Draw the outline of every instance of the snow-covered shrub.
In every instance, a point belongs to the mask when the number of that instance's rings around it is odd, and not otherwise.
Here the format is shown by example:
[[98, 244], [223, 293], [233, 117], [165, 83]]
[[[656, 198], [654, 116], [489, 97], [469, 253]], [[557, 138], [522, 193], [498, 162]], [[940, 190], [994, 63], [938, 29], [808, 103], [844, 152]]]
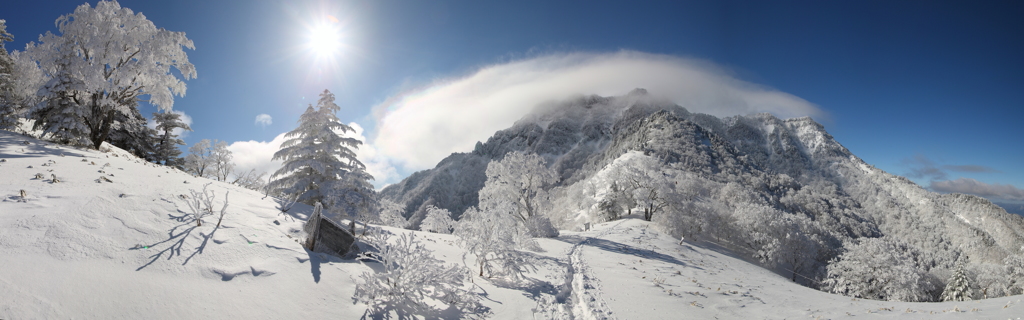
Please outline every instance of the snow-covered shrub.
[[377, 272], [365, 272], [360, 275], [361, 282], [357, 283], [353, 298], [355, 302], [365, 303], [369, 308], [368, 313], [376, 315], [385, 315], [394, 310], [400, 319], [418, 315], [424, 315], [441, 311], [434, 306], [442, 304], [459, 309], [466, 316], [485, 311], [479, 302], [479, 297], [466, 289], [463, 282], [468, 272], [465, 268], [454, 264], [448, 265], [432, 256], [432, 252], [416, 240], [414, 233], [404, 233], [392, 242], [390, 234], [378, 228], [372, 228], [364, 239], [367, 244], [375, 249], [375, 252], [363, 252], [358, 258], [380, 263], [382, 269]]
[[938, 281], [920, 265], [920, 253], [909, 245], [886, 238], [863, 238], [858, 243], [848, 247], [846, 252], [828, 266], [828, 277], [824, 282], [826, 289], [832, 292], [849, 296], [876, 300], [917, 302], [934, 300]]
[[438, 208], [430, 204], [426, 209], [427, 215], [420, 225], [420, 230], [437, 233], [450, 234], [453, 232], [455, 223], [451, 216], [450, 212], [446, 209]]
[[[191, 212], [189, 213], [197, 223], [197, 226], [202, 226], [202, 218], [208, 215], [213, 214], [214, 210], [213, 203], [215, 196], [214, 192], [208, 189], [211, 183], [206, 183], [201, 192], [194, 189], [190, 189], [190, 197], [186, 198], [185, 201]], [[226, 191], [224, 204], [220, 212], [220, 216], [218, 222], [217, 227], [219, 227], [222, 219], [225, 214], [228, 203], [227, 198], [228, 194]]]
[[537, 246], [527, 232], [525, 227], [511, 212], [515, 208], [509, 204], [502, 206], [487, 208], [483, 210], [472, 207], [466, 211], [456, 227], [455, 235], [459, 237], [459, 243], [468, 253], [474, 255], [479, 268], [478, 274], [483, 277], [486, 273], [487, 277], [506, 276], [514, 281], [519, 281], [524, 273], [535, 268], [531, 258], [517, 249]]
[[543, 216], [535, 215], [526, 220], [525, 224], [530, 236], [537, 238], [553, 238], [558, 236], [559, 232], [552, 224], [549, 218]]

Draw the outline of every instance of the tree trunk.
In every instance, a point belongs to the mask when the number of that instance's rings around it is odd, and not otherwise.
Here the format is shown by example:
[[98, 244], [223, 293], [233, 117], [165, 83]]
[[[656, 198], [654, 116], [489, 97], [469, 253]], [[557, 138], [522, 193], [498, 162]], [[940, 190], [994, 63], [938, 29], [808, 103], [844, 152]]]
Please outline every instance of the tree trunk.
[[109, 110], [106, 114], [102, 119], [100, 124], [98, 124], [98, 128], [91, 128], [91, 139], [95, 149], [99, 150], [103, 142], [108, 138], [112, 122], [115, 114], [115, 110]]

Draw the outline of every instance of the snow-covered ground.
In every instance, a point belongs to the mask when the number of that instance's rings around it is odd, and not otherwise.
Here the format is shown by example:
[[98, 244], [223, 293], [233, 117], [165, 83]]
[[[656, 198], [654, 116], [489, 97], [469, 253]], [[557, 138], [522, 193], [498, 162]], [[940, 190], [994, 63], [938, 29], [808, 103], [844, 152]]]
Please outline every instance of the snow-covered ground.
[[[121, 150], [102, 152], [69, 148], [0, 130], [0, 319], [82, 318], [89, 319], [204, 319], [360, 318], [367, 307], [352, 302], [357, 275], [374, 269], [360, 262], [311, 253], [297, 243], [304, 218], [312, 209], [300, 204], [284, 213], [281, 201], [226, 183], [212, 182], [218, 209], [228, 190], [230, 202], [223, 224], [216, 230], [216, 217], [207, 217], [199, 228], [184, 215], [189, 210], [181, 196], [212, 181], [140, 160]], [[1024, 316], [1024, 295], [957, 303], [911, 303], [862, 300], [824, 293], [794, 284], [785, 278], [739, 258], [711, 243], [678, 242], [646, 221], [625, 219], [597, 225], [585, 232], [563, 231], [559, 238], [537, 240], [543, 250], [534, 254], [539, 269], [520, 283], [474, 277], [471, 286], [495, 319], [825, 319], [848, 318], [971, 319], [1019, 319]], [[455, 244], [454, 236], [416, 232], [418, 237], [437, 257], [450, 263], [474, 263]], [[391, 232], [413, 232], [385, 227]]]

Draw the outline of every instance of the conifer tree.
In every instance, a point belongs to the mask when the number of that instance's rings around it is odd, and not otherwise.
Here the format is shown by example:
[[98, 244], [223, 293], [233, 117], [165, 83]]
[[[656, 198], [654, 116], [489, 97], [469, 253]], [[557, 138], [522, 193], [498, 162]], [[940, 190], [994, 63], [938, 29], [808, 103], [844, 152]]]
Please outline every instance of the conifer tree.
[[153, 160], [158, 163], [161, 163], [168, 166], [177, 166], [181, 164], [180, 156], [182, 152], [178, 147], [180, 145], [185, 145], [185, 142], [173, 133], [174, 129], [179, 128], [183, 130], [192, 131], [189, 125], [181, 121], [181, 114], [170, 112], [165, 112], [161, 113], [153, 113], [153, 119], [156, 124], [157, 136], [154, 137], [155, 141]]
[[13, 111], [10, 105], [12, 101], [9, 101], [13, 96], [15, 76], [14, 75], [14, 62], [5, 48], [5, 42], [13, 41], [13, 36], [6, 31], [6, 21], [0, 18], [0, 128], [8, 127], [4, 123], [4, 115]]
[[354, 151], [362, 142], [354, 138], [340, 136], [354, 130], [340, 121], [335, 114], [341, 109], [334, 102], [334, 94], [325, 89], [319, 99], [315, 109], [311, 104], [300, 117], [298, 127], [286, 134], [287, 140], [283, 143], [280, 150], [274, 154], [273, 159], [283, 161], [282, 167], [271, 176], [272, 181], [269, 187], [276, 192], [291, 197], [297, 197], [297, 201], [309, 204], [321, 202], [330, 213], [345, 214], [351, 217], [363, 216], [363, 211], [369, 210], [376, 203], [373, 188], [368, 181], [374, 178], [365, 171], [365, 165], [357, 159]]
[[146, 126], [146, 120], [136, 108], [134, 108], [125, 114], [119, 114], [115, 116], [114, 124], [111, 129], [107, 141], [111, 144], [129, 152], [141, 158], [151, 161], [155, 150], [155, 144], [152, 138], [156, 131]]
[[957, 263], [953, 274], [947, 283], [941, 297], [941, 301], [967, 301], [972, 300], [970, 296], [974, 295], [970, 286], [970, 282], [964, 269], [964, 261], [962, 260]]

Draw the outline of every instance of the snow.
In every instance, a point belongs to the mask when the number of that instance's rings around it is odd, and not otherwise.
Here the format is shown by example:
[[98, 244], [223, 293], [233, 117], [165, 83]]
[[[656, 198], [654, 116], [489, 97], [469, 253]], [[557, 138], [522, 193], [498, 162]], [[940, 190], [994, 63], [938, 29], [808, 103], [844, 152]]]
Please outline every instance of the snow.
[[[105, 152], [64, 147], [0, 130], [0, 240], [0, 319], [70, 318], [105, 319], [274, 318], [360, 318], [367, 307], [352, 300], [359, 274], [376, 270], [373, 265], [309, 252], [300, 246], [302, 223], [313, 208], [300, 204], [285, 213], [278, 209], [284, 202], [247, 189], [202, 178], [140, 160], [114, 147]], [[684, 241], [669, 236], [649, 222], [631, 217], [592, 226], [587, 232], [562, 231], [560, 237], [537, 240], [541, 251], [527, 253], [535, 258], [538, 269], [519, 282], [482, 278], [473, 273], [471, 287], [494, 319], [624, 319], [857, 318], [958, 319], [962, 318], [1019, 319], [1024, 312], [1023, 295], [963, 302], [913, 303], [863, 300], [825, 293], [798, 285], [713, 243]], [[220, 206], [224, 192], [230, 190], [230, 205], [219, 230], [210, 216], [200, 228], [183, 216], [188, 210], [181, 196], [212, 182], [209, 188], [218, 196], [213, 205]], [[473, 256], [464, 254], [454, 236], [383, 227], [394, 233], [412, 232], [441, 261], [474, 266]], [[33, 179], [40, 172], [46, 179]], [[60, 182], [49, 181], [52, 173]]]

